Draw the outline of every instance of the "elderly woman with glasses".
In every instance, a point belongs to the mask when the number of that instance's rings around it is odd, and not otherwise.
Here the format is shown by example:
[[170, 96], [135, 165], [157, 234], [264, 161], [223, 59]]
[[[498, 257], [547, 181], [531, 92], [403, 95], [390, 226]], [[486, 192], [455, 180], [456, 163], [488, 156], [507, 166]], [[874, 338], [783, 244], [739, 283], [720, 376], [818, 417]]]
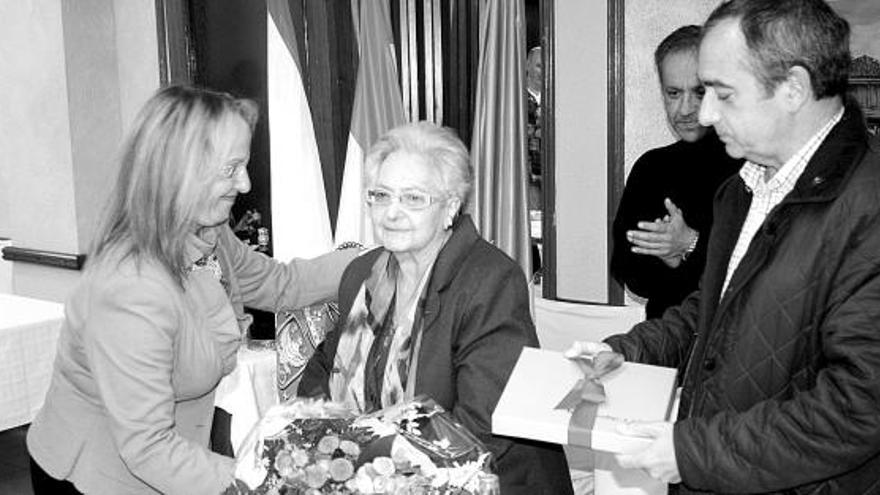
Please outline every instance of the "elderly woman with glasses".
[[274, 311], [290, 309], [334, 298], [342, 272], [357, 252], [336, 252], [308, 261], [276, 262], [238, 241], [228, 226], [229, 212], [237, 196], [249, 192], [248, 161], [257, 108], [253, 102], [205, 90], [171, 86], [152, 97], [138, 116], [121, 155], [118, 178], [112, 200], [94, 240], [80, 284], [68, 300], [50, 387], [43, 407], [29, 429], [27, 443], [31, 459], [31, 473], [35, 494], [87, 493], [92, 494], [218, 494], [233, 481], [234, 459], [211, 452], [208, 447], [214, 407], [214, 392], [221, 378], [235, 368], [237, 348], [251, 321], [243, 306]]
[[451, 131], [429, 123], [402, 125], [383, 136], [370, 150], [366, 159], [366, 198], [375, 238], [381, 247], [364, 254], [347, 268], [340, 286], [340, 318], [337, 330], [328, 335], [308, 364], [298, 389], [301, 396], [324, 396], [362, 412], [370, 412], [424, 394], [434, 399], [480, 438], [493, 453], [503, 494], [570, 494], [571, 484], [564, 456], [560, 447], [492, 436], [490, 417], [523, 346], [539, 345], [530, 315], [526, 278], [517, 264], [481, 237], [465, 211], [472, 190], [473, 174], [467, 149]]

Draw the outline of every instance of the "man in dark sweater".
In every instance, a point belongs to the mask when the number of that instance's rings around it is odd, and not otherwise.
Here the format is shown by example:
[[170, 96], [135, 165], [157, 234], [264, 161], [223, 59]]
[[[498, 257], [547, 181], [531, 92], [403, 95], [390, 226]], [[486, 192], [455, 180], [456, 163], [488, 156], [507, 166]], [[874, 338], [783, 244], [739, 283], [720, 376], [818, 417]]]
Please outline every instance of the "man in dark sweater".
[[648, 151], [637, 160], [629, 175], [613, 226], [614, 246], [611, 264], [612, 275], [632, 292], [647, 299], [646, 312], [648, 319], [660, 317], [668, 307], [679, 304], [687, 295], [696, 289], [705, 263], [705, 252], [712, 221], [712, 198], [719, 185], [739, 169], [741, 161], [730, 158], [712, 130], [699, 124], [698, 115], [704, 90], [697, 76], [697, 54], [701, 28], [692, 25], [679, 28], [664, 39], [655, 52], [655, 61], [659, 75], [666, 113], [670, 127], [680, 139], [673, 144]]

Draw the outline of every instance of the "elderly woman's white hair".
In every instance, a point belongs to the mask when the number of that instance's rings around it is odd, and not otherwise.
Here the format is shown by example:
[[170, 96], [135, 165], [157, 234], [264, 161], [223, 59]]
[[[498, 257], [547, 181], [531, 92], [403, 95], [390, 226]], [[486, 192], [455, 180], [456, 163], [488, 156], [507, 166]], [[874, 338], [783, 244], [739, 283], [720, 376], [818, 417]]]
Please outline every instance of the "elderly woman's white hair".
[[392, 154], [398, 151], [403, 151], [424, 157], [427, 162], [439, 170], [444, 183], [445, 193], [460, 200], [459, 214], [467, 212], [474, 181], [474, 176], [468, 151], [464, 144], [452, 130], [426, 121], [401, 125], [387, 132], [370, 148], [365, 161], [365, 174], [367, 187], [374, 185], [381, 164]]
[[145, 105], [135, 120], [119, 159], [119, 173], [114, 191], [92, 244], [89, 255], [92, 263], [112, 250], [121, 249], [121, 257], [131, 256], [140, 262], [146, 259], [157, 260], [180, 284], [187, 265], [184, 246], [188, 236], [192, 234], [198, 212], [207, 200], [209, 177], [218, 173], [215, 146], [222, 137], [218, 134], [231, 119], [240, 118], [246, 122], [252, 133], [258, 117], [258, 106], [252, 101], [205, 89], [181, 86], [171, 86], [158, 91]]

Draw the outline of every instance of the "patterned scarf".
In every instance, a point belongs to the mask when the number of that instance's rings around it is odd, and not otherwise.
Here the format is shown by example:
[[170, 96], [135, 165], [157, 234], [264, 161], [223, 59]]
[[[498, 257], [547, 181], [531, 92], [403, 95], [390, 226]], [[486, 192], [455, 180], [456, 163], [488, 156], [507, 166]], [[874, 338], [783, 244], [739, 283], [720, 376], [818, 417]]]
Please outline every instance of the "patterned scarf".
[[[404, 317], [402, 321], [395, 321], [395, 307], [398, 302], [396, 290], [399, 266], [394, 256], [386, 251], [381, 254], [373, 265], [371, 273], [360, 288], [347, 318], [343, 324], [334, 362], [334, 370], [330, 377], [329, 384], [332, 400], [344, 404], [354, 411], [362, 413], [369, 412], [404, 401], [410, 372], [414, 365], [413, 336], [418, 336], [416, 318]], [[424, 280], [417, 291], [422, 292]], [[415, 314], [407, 310], [406, 315]]]

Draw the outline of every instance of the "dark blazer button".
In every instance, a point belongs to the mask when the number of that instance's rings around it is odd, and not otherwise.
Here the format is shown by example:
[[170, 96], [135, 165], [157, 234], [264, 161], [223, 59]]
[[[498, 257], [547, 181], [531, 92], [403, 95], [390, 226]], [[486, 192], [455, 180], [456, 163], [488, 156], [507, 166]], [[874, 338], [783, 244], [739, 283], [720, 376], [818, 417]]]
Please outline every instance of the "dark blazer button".
[[717, 362], [715, 358], [713, 357], [709, 357], [711, 358], [708, 358], [704, 361], [703, 366], [704, 370], [712, 372], [717, 366]]

